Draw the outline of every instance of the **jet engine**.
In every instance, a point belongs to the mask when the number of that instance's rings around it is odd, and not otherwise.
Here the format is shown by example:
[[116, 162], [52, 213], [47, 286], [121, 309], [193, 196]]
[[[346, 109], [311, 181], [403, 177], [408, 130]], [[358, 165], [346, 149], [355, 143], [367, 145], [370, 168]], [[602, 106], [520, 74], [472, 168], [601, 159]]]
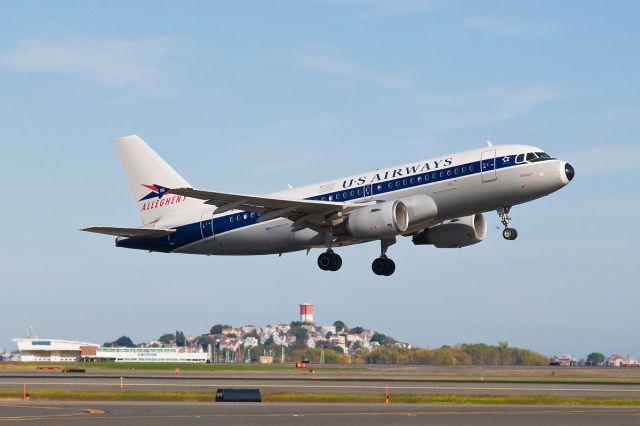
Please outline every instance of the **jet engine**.
[[429, 228], [413, 236], [413, 243], [417, 245], [432, 244], [438, 248], [459, 248], [475, 244], [480, 242], [485, 238], [487, 230], [486, 223], [482, 213], [445, 221], [442, 223]]
[[346, 222], [346, 227], [350, 235], [359, 239], [382, 239], [394, 237], [406, 231], [409, 221], [408, 211], [406, 205], [402, 202], [397, 200], [385, 202], [370, 206], [363, 207], [355, 211], [348, 216]]
[[426, 195], [412, 195], [414, 196], [405, 197], [398, 199], [405, 205], [407, 209], [409, 220], [408, 228], [413, 228], [417, 225], [423, 224], [423, 227], [427, 225], [427, 222], [435, 218], [438, 213], [438, 209], [434, 199]]

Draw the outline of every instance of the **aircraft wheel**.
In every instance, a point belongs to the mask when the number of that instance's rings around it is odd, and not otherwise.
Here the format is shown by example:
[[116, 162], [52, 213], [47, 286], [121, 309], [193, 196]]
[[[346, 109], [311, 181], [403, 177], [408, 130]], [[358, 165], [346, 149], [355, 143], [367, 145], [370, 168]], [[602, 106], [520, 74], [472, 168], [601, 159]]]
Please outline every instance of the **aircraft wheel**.
[[333, 253], [326, 252], [321, 254], [320, 254], [318, 258], [317, 263], [320, 269], [324, 271], [330, 270], [330, 268], [332, 264], [332, 259], [331, 254]]
[[342, 264], [342, 261], [341, 256], [336, 253], [331, 253], [331, 264], [329, 270], [333, 271], [337, 271], [341, 268]]
[[395, 264], [392, 260], [385, 257], [386, 258], [377, 258], [373, 261], [372, 266], [372, 270], [376, 275], [389, 276], [393, 274], [395, 270]]
[[508, 240], [514, 240], [517, 238], [518, 234], [516, 229], [512, 228], [505, 228], [503, 231], [503, 238], [507, 239]]

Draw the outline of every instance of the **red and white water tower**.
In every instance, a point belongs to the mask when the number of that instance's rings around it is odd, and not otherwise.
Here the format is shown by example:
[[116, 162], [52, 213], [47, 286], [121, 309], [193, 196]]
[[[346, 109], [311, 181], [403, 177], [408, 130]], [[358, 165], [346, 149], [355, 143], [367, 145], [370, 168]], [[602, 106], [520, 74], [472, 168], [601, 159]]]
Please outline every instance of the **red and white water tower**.
[[303, 303], [305, 304], [300, 304], [300, 322], [304, 324], [312, 324], [314, 323], [313, 314], [313, 305], [308, 303]]

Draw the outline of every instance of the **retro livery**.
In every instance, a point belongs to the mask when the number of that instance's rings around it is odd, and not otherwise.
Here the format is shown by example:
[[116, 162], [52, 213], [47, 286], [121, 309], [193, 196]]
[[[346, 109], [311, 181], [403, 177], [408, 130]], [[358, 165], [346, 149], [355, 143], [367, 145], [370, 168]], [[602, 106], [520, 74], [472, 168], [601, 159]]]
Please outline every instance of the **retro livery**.
[[113, 140], [126, 174], [143, 223], [140, 228], [89, 227], [86, 231], [116, 236], [116, 246], [158, 252], [215, 255], [242, 255], [275, 254], [315, 248], [325, 249], [316, 262], [323, 271], [338, 271], [343, 262], [333, 248], [378, 240], [381, 246], [380, 256], [372, 262], [372, 271], [378, 275], [388, 276], [394, 273], [395, 264], [387, 255], [387, 249], [396, 242], [397, 236], [410, 236], [415, 245], [431, 244], [440, 248], [462, 247], [482, 242], [487, 230], [483, 212], [496, 210], [504, 226], [503, 238], [514, 241], [518, 234], [509, 224], [511, 207], [545, 196], [567, 185], [574, 177], [574, 168], [565, 161], [553, 158], [539, 148], [522, 145], [492, 146], [415, 162], [261, 196], [229, 193], [194, 189], [138, 136], [127, 136]]

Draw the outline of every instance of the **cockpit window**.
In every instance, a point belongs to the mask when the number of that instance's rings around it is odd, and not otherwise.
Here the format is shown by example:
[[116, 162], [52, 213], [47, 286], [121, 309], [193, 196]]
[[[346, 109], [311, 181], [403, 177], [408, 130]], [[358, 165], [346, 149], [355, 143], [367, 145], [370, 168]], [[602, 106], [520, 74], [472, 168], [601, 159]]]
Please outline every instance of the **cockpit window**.
[[546, 153], [544, 152], [536, 152], [534, 153], [528, 153], [526, 157], [526, 160], [530, 162], [536, 162], [548, 160], [554, 159]]
[[522, 154], [518, 154], [515, 159], [516, 163], [521, 163], [525, 161], [525, 155], [523, 152]]

